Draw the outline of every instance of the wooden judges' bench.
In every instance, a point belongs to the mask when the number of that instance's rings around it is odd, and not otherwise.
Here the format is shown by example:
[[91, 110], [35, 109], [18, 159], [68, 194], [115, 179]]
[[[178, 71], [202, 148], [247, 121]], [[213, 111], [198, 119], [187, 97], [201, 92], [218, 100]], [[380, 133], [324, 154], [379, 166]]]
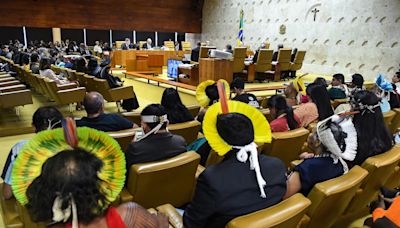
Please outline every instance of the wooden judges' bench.
[[136, 60], [137, 56], [141, 56], [139, 58], [147, 56], [162, 56], [163, 63], [162, 61], [163, 66], [167, 66], [168, 59], [175, 58], [178, 56], [183, 57], [185, 53], [186, 54], [190, 54], [192, 52], [188, 51], [160, 50], [115, 50], [111, 52], [111, 67], [115, 67], [117, 65], [123, 66], [127, 66], [127, 60], [129, 59]]

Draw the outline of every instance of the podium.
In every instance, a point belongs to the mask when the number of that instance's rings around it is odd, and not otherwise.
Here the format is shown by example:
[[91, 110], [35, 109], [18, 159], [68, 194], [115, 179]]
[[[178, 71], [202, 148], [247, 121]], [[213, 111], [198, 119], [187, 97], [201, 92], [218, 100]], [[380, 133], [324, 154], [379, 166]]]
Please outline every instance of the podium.
[[229, 83], [231, 83], [233, 79], [233, 61], [229, 60], [225, 60], [212, 58], [200, 58], [199, 63], [199, 83], [200, 83], [207, 80], [212, 80], [216, 81], [220, 79], [224, 79], [225, 80]]
[[164, 61], [164, 56], [159, 54], [136, 54], [136, 58], [128, 59], [126, 61], [126, 67], [127, 71], [137, 71], [145, 73], [146, 71], [157, 74], [162, 74], [162, 69]]

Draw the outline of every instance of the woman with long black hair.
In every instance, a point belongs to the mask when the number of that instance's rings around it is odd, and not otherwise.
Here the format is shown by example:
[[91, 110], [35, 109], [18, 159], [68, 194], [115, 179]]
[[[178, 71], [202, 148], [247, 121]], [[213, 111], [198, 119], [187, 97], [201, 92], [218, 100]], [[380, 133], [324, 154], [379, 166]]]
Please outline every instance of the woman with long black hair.
[[292, 107], [288, 106], [284, 97], [279, 95], [274, 95], [268, 99], [267, 105], [270, 110], [270, 114], [274, 119], [270, 124], [270, 125], [272, 132], [284, 132], [295, 129], [301, 127], [301, 122], [299, 118], [294, 114]]
[[161, 104], [166, 110], [168, 119], [170, 124], [181, 123], [190, 121], [194, 120], [194, 118], [186, 107], [184, 106], [176, 89], [170, 88], [168, 88], [164, 90], [162, 97]]

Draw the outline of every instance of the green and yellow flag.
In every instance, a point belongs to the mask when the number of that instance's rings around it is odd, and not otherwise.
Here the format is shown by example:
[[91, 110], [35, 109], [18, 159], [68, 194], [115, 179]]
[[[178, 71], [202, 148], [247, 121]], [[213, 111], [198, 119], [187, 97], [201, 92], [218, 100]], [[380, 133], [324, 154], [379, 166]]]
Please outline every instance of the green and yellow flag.
[[237, 46], [241, 46], [241, 45], [243, 41], [243, 29], [244, 21], [243, 23], [244, 11], [242, 10], [241, 9], [240, 14], [239, 31], [237, 41]]

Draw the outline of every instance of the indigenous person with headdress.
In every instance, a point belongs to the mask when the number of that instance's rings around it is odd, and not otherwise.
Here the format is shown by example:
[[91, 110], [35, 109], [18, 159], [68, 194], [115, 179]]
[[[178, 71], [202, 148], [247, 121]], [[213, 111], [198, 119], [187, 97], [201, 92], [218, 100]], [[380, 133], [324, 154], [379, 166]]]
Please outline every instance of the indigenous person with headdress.
[[[212, 80], [208, 80], [203, 82], [197, 87], [196, 94], [196, 98], [198, 102], [202, 108], [196, 118], [196, 120], [202, 123], [206, 112], [208, 107], [213, 104], [219, 101], [219, 96], [217, 86], [217, 82]], [[188, 147], [188, 151], [195, 151], [201, 156], [200, 163], [201, 165], [205, 165], [209, 155], [211, 148], [207, 141], [205, 137], [202, 137], [191, 143]], [[226, 97], [230, 97], [230, 88], [228, 83], [225, 80], [221, 79], [217, 81], [223, 83], [225, 89]], [[199, 130], [202, 132], [202, 129]]]
[[343, 99], [347, 97], [349, 95], [349, 91], [346, 85], [344, 84], [345, 80], [344, 75], [339, 73], [333, 75], [331, 84], [332, 86], [328, 91], [331, 100], [339, 99]]
[[288, 189], [285, 198], [287, 198], [300, 191], [304, 195], [308, 195], [315, 184], [334, 178], [348, 172], [349, 168], [346, 162], [350, 162], [354, 160], [357, 152], [357, 135], [356, 130], [350, 118], [335, 115], [317, 123], [316, 131], [315, 131], [308, 137], [308, 147], [314, 151], [314, 153], [303, 153], [300, 157], [306, 159], [295, 167], [288, 179]]
[[[217, 154], [224, 157], [222, 162], [208, 167], [200, 175], [197, 181], [195, 193], [192, 202], [186, 207], [183, 217], [184, 226], [188, 228], [199, 227], [224, 227], [231, 220], [236, 217], [269, 207], [281, 201], [286, 191], [286, 166], [277, 158], [259, 155], [257, 151], [257, 143], [267, 143], [271, 141], [271, 132], [267, 121], [260, 111], [253, 107], [238, 101], [228, 101], [222, 97], [219, 102], [211, 106], [205, 114], [203, 125], [203, 131], [210, 145]], [[220, 96], [225, 93], [220, 88]]]
[[76, 129], [73, 119], [69, 118], [63, 122], [64, 129], [57, 129], [40, 132], [27, 143], [16, 160], [12, 173], [12, 189], [17, 200], [28, 209], [33, 221], [46, 223], [48, 227], [105, 227], [114, 228], [137, 227], [168, 227], [168, 223], [164, 217], [150, 214], [143, 208], [132, 202], [115, 207], [109, 205], [116, 200], [124, 185], [126, 172], [124, 155], [117, 142], [105, 133], [85, 127]]
[[392, 109], [391, 108], [389, 101], [391, 96], [389, 95], [394, 92], [393, 87], [391, 83], [387, 82], [383, 76], [384, 75], [379, 74], [376, 79], [375, 82], [375, 84], [373, 90], [375, 93], [380, 99], [380, 104], [381, 110], [383, 113], [388, 112]]
[[186, 143], [183, 137], [178, 135], [174, 135], [167, 130], [168, 121], [167, 114], [164, 107], [159, 104], [151, 104], [142, 110], [141, 115], [141, 126], [145, 135], [133, 142], [129, 144], [126, 153], [126, 160], [128, 169], [133, 164], [149, 162], [158, 161], [176, 156], [186, 151]]
[[311, 123], [317, 120], [323, 120], [333, 115], [333, 111], [330, 100], [329, 95], [325, 87], [316, 83], [312, 83], [307, 86], [306, 92], [308, 97], [309, 102], [299, 105], [299, 107], [294, 110], [294, 114], [300, 119], [301, 125], [303, 127], [307, 127]]
[[391, 149], [393, 145], [392, 137], [384, 122], [383, 116], [379, 102], [379, 98], [371, 91], [363, 90], [355, 93], [350, 102], [353, 110], [355, 111], [359, 111], [359, 114], [354, 115], [353, 120], [354, 125], [357, 131], [358, 148], [356, 157], [352, 164], [355, 165], [360, 165], [369, 157], [383, 153]]
[[286, 96], [286, 101], [289, 106], [294, 106], [303, 103], [307, 103], [308, 99], [306, 95], [306, 87], [302, 78], [306, 75], [301, 75], [303, 76], [297, 76], [286, 88], [284, 92], [285, 98]]
[[270, 113], [273, 119], [274, 119], [270, 124], [272, 132], [285, 132], [291, 130], [297, 129], [297, 128], [301, 127], [301, 122], [299, 118], [295, 115], [291, 106], [287, 105], [285, 98], [279, 95], [274, 95], [269, 98], [267, 102], [267, 106], [270, 110]]
[[[33, 115], [32, 120], [32, 124], [35, 130], [35, 133], [38, 133], [42, 131], [61, 127], [61, 121], [63, 117], [62, 113], [54, 107], [49, 106], [47, 107], [42, 107], [37, 109]], [[10, 153], [9, 153], [1, 176], [5, 183], [3, 186], [3, 195], [5, 199], [9, 199], [13, 196], [11, 188], [12, 181], [11, 180], [11, 175], [15, 160], [23, 147], [29, 140], [21, 140], [14, 145], [11, 149]]]

